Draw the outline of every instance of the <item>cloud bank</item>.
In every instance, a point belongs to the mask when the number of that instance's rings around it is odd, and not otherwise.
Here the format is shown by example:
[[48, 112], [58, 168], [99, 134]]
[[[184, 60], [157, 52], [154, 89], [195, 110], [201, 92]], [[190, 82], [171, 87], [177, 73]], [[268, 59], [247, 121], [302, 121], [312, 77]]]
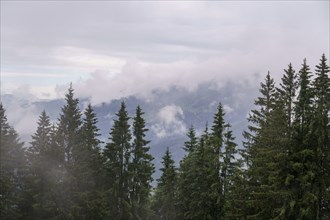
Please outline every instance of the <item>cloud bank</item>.
[[76, 86], [78, 94], [85, 97], [90, 97], [95, 104], [115, 98], [138, 94], [147, 98], [152, 98], [151, 91], [158, 88], [167, 89], [173, 86], [181, 86], [191, 91], [206, 81], [215, 81], [219, 86], [230, 81], [248, 81], [254, 73], [265, 74], [269, 69], [278, 79], [283, 72], [282, 70], [290, 61], [298, 69], [304, 57], [316, 64], [322, 53], [329, 54], [329, 2], [221, 2], [109, 2], [105, 1], [95, 2], [44, 2], [38, 1], [14, 2], [6, 1], [1, 3], [1, 60], [2, 92], [11, 93], [20, 86], [31, 85], [31, 91], [39, 98], [61, 98], [65, 85], [72, 81]]

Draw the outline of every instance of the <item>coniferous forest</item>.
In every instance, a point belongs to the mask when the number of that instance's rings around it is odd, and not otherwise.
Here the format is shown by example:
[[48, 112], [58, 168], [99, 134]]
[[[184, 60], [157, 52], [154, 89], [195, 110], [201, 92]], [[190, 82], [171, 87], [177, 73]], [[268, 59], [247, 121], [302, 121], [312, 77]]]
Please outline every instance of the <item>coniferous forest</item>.
[[[286, 68], [280, 81], [276, 83], [269, 72], [260, 86], [259, 94], [248, 117], [249, 126], [244, 130], [244, 143], [236, 143], [230, 123], [224, 120], [224, 110], [220, 101], [214, 116], [213, 122], [205, 125], [204, 132], [199, 136], [193, 126], [188, 130], [186, 142], [181, 144], [186, 153], [177, 167], [168, 148], [164, 147], [160, 179], [153, 180], [154, 167], [153, 158], [149, 151], [153, 141], [146, 139], [147, 129], [143, 110], [140, 106], [136, 107], [135, 115], [128, 115], [124, 101], [118, 110], [106, 143], [101, 142], [97, 125], [98, 119], [91, 105], [82, 111], [79, 107], [79, 101], [74, 94], [74, 90], [71, 85], [65, 96], [66, 104], [62, 107], [57, 122], [53, 124], [44, 110], [40, 115], [37, 128], [30, 143], [22, 143], [18, 134], [7, 120], [5, 106], [0, 105], [1, 139], [1, 150], [0, 215], [2, 220], [27, 219], [36, 220], [57, 219], [96, 220], [100, 219], [127, 220], [176, 220], [261, 219], [278, 219], [325, 220], [330, 218], [330, 91], [329, 66], [326, 58], [324, 54], [313, 71], [305, 59], [299, 69], [295, 70], [290, 63]], [[157, 182], [156, 187], [151, 186], [153, 181]]]

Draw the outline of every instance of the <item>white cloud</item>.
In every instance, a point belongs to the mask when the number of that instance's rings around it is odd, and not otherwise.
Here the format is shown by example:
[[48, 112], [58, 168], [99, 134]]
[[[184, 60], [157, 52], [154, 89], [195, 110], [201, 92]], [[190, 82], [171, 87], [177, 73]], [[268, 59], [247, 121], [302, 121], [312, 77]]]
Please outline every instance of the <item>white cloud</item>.
[[[174, 85], [192, 91], [205, 82], [213, 81], [220, 87], [229, 82], [236, 82], [245, 87], [246, 82], [257, 87], [260, 80], [250, 76], [255, 73], [266, 74], [269, 69], [278, 80], [289, 61], [298, 69], [304, 57], [314, 66], [322, 53], [329, 54], [329, 9], [329, 2], [228, 2], [224, 1], [210, 2], [110, 2], [106, 1], [92, 2], [2, 2], [1, 13], [1, 39], [2, 91], [11, 92], [21, 85], [29, 84], [33, 93], [39, 97], [62, 97], [69, 81], [73, 82], [78, 95], [82, 97], [91, 97], [92, 102], [96, 104], [131, 95], [138, 95], [152, 101], [152, 91], [159, 89], [168, 90]], [[45, 88], [47, 92], [40, 92]]]
[[224, 104], [223, 107], [223, 108], [226, 114], [229, 114], [233, 112], [235, 110], [233, 108], [228, 105]]
[[11, 126], [13, 126], [20, 136], [21, 140], [27, 141], [31, 141], [31, 134], [35, 131], [37, 127], [37, 123], [40, 113], [35, 106], [30, 103], [36, 99], [30, 92], [29, 86], [24, 86], [14, 91], [14, 96], [22, 98], [23, 99], [19, 99], [13, 98], [8, 101], [10, 102], [3, 103], [6, 110], [6, 114], [9, 122]]
[[184, 114], [182, 109], [180, 106], [174, 105], [169, 105], [162, 108], [161, 108], [157, 114], [156, 122], [153, 126], [152, 124], [151, 130], [158, 136], [156, 137], [162, 138], [178, 134], [183, 134], [185, 133], [187, 129], [185, 124], [183, 121]]

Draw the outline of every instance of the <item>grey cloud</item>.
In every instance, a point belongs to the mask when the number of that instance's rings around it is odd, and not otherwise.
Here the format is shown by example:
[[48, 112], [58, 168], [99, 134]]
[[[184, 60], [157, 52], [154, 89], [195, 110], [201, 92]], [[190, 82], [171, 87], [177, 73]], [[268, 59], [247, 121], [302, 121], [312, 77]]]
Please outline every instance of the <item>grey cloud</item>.
[[[257, 85], [251, 74], [259, 73], [264, 75], [269, 69], [275, 78], [279, 78], [287, 64], [291, 61], [298, 69], [303, 58], [307, 57], [309, 63], [316, 64], [322, 53], [329, 54], [329, 11], [324, 9], [329, 7], [329, 2], [191, 2], [91, 2], [87, 1], [77, 2], [46, 1], [47, 2], [1, 2], [1, 64], [8, 73], [21, 71], [22, 75], [16, 82], [26, 81], [23, 76], [25, 72], [33, 72], [41, 74], [53, 73], [67, 75], [66, 80], [74, 81], [80, 95], [86, 97], [90, 96], [95, 103], [136, 94], [151, 99], [153, 89], [168, 89], [172, 86], [177, 86], [192, 90], [202, 83], [213, 80], [220, 86], [231, 81], [237, 81], [244, 86], [245, 81]], [[51, 81], [57, 92], [61, 93], [64, 80], [52, 78]], [[3, 78], [4, 83], [8, 78]]]

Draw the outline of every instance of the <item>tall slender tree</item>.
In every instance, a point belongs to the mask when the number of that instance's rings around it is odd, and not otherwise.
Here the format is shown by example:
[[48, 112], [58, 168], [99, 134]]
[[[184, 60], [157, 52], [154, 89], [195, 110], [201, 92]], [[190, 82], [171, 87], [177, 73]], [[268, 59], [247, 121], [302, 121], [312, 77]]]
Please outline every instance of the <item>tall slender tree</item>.
[[177, 175], [176, 169], [174, 163], [175, 163], [168, 148], [167, 148], [162, 160], [163, 167], [159, 170], [162, 172], [161, 177], [157, 180], [158, 182], [157, 188], [155, 194], [155, 201], [154, 208], [157, 216], [159, 216], [159, 219], [166, 220], [173, 220], [177, 219], [176, 193]]
[[81, 119], [81, 115], [78, 104], [79, 104], [79, 100], [76, 98], [74, 98], [74, 91], [71, 84], [66, 95], [66, 104], [62, 107], [58, 124], [57, 135], [57, 143], [61, 149], [63, 158], [61, 159], [62, 163], [60, 166], [62, 175], [62, 182], [59, 184], [62, 189], [60, 192], [59, 197], [61, 198], [59, 203], [61, 212], [64, 218], [78, 218], [79, 214], [79, 208], [76, 203], [77, 203], [78, 183], [79, 181], [76, 175], [75, 170], [75, 164], [79, 159], [79, 153], [81, 145], [81, 137], [80, 130], [82, 122]]
[[316, 211], [316, 218], [323, 219], [330, 218], [330, 212], [328, 208], [330, 205], [330, 159], [329, 153], [330, 147], [330, 84], [329, 73], [330, 71], [325, 54], [323, 54], [318, 65], [317, 65], [315, 70], [316, 76], [313, 82], [314, 102], [313, 109], [314, 115], [311, 125], [312, 135], [312, 142], [314, 145], [313, 149], [315, 156], [316, 167], [315, 174], [315, 187], [313, 191], [316, 194], [318, 199]]
[[225, 127], [224, 116], [225, 114], [223, 110], [222, 104], [219, 102], [216, 114], [214, 115], [214, 119], [213, 124], [211, 130], [211, 144], [212, 152], [209, 156], [209, 158], [212, 163], [210, 169], [209, 174], [213, 178], [209, 180], [211, 185], [209, 186], [213, 189], [212, 197], [208, 198], [212, 201], [211, 203], [213, 207], [211, 209], [213, 219], [218, 219], [223, 216], [224, 201], [222, 196], [223, 194], [223, 187], [224, 181], [221, 175], [221, 171], [222, 167], [221, 160], [223, 160], [223, 155], [222, 153], [224, 141], [224, 133]]
[[122, 101], [120, 109], [116, 115], [118, 118], [116, 119], [110, 133], [110, 142], [106, 145], [104, 154], [106, 159], [105, 163], [107, 171], [107, 175], [109, 178], [109, 188], [110, 198], [109, 198], [111, 210], [111, 218], [115, 219], [124, 220], [132, 219], [130, 198], [131, 181], [132, 175], [128, 169], [132, 155], [132, 147], [130, 142], [131, 140], [130, 126], [128, 122], [130, 119], [126, 110], [126, 105]]
[[39, 117], [38, 125], [37, 129], [34, 135], [32, 135], [32, 140], [30, 148], [28, 150], [29, 168], [31, 175], [31, 186], [30, 190], [32, 191], [33, 195], [32, 201], [34, 210], [32, 215], [34, 219], [45, 219], [50, 218], [56, 216], [56, 210], [51, 207], [55, 205], [52, 201], [53, 194], [52, 196], [53, 191], [51, 182], [52, 180], [49, 174], [52, 170], [51, 137], [51, 125], [49, 117], [44, 110]]
[[266, 192], [269, 189], [269, 183], [268, 178], [270, 174], [270, 170], [267, 169], [267, 163], [270, 158], [272, 149], [267, 142], [267, 135], [263, 129], [271, 127], [269, 118], [275, 106], [275, 93], [276, 93], [274, 80], [271, 77], [269, 71], [263, 84], [262, 82], [259, 90], [262, 95], [255, 100], [255, 104], [258, 108], [251, 111], [248, 120], [250, 124], [248, 127], [249, 131], [244, 131], [244, 137], [248, 139], [245, 143], [246, 148], [244, 154], [243, 154], [247, 168], [248, 184], [248, 190], [250, 193], [249, 198], [246, 202], [246, 207], [249, 209], [247, 215], [254, 219], [260, 219], [270, 217], [271, 207], [267, 208], [265, 200]]
[[196, 136], [196, 132], [194, 127], [192, 126], [191, 126], [188, 131], [187, 135], [188, 139], [185, 143], [184, 141], [184, 150], [189, 153], [193, 151], [196, 147], [196, 146], [198, 143], [198, 138]]
[[106, 217], [104, 198], [101, 187], [104, 175], [103, 176], [102, 159], [100, 149], [100, 145], [101, 141], [97, 138], [100, 136], [97, 126], [98, 121], [95, 113], [90, 103], [84, 111], [84, 117], [80, 131], [81, 138], [83, 142], [79, 143], [79, 150], [75, 154], [76, 159], [73, 168], [76, 178], [80, 180], [77, 184], [76, 201], [76, 205], [79, 212], [79, 219], [101, 219]]
[[2, 103], [0, 103], [0, 153], [1, 151], [0, 158], [0, 198], [0, 219], [7, 220], [24, 218], [24, 193], [25, 187], [24, 183], [26, 170], [25, 169], [27, 163], [25, 155], [25, 149], [23, 148], [23, 144], [19, 139], [18, 135], [14, 129], [14, 128], [9, 125], [5, 111], [3, 107]]
[[133, 119], [133, 136], [134, 138], [132, 146], [132, 154], [133, 158], [131, 164], [130, 162], [129, 170], [132, 176], [132, 183], [130, 196], [132, 207], [132, 214], [134, 220], [143, 219], [148, 219], [151, 213], [149, 200], [151, 189], [152, 175], [154, 172], [154, 167], [152, 163], [153, 158], [149, 151], [150, 147], [147, 145], [151, 142], [145, 139], [146, 133], [148, 130], [146, 127], [144, 118], [142, 117], [144, 113], [140, 107], [141, 106], [137, 106], [136, 111], [135, 117]]

